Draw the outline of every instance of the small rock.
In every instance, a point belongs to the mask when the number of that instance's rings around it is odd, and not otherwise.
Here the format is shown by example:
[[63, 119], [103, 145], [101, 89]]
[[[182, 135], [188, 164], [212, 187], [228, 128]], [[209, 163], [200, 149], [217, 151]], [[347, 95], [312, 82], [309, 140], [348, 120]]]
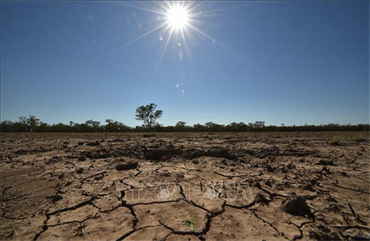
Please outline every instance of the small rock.
[[62, 161], [62, 158], [57, 156], [52, 157], [47, 163], [46, 161], [46, 164], [50, 164], [55, 163]]
[[99, 180], [103, 179], [104, 175], [103, 174], [101, 175], [95, 176], [94, 180], [95, 178], [95, 180]]
[[325, 166], [323, 167], [322, 168], [321, 172], [330, 172], [330, 169]]
[[171, 176], [170, 172], [166, 170], [165, 169], [162, 173], [162, 176], [167, 177]]
[[63, 173], [58, 176], [59, 179], [63, 179], [65, 177], [65, 173]]
[[194, 164], [199, 164], [199, 160], [195, 159], [191, 162]]
[[268, 179], [265, 183], [265, 185], [270, 186], [268, 187], [272, 187], [272, 180]]
[[116, 166], [116, 170], [119, 171], [134, 169], [136, 169], [138, 166], [138, 162], [134, 161], [129, 161], [129, 162], [117, 164]]
[[288, 179], [284, 179], [283, 182], [284, 187], [290, 188], [292, 186]]
[[313, 187], [311, 183], [307, 183], [303, 186], [303, 190], [305, 190], [314, 191]]
[[226, 165], [228, 164], [226, 159], [224, 159], [221, 161], [221, 164], [228, 166]]
[[313, 185], [317, 184], [317, 180], [313, 178], [314, 179], [312, 179], [309, 181], [311, 185]]
[[262, 193], [258, 193], [255, 197], [254, 201], [257, 203], [268, 204], [270, 202]]
[[80, 156], [78, 160], [81, 161], [86, 161], [86, 156], [82, 155], [83, 156]]
[[295, 168], [295, 165], [293, 163], [289, 163], [289, 165], [288, 163], [286, 167], [289, 169], [291, 169]]
[[55, 195], [47, 197], [50, 198], [53, 203], [54, 203], [64, 198], [60, 195], [58, 194]]
[[323, 159], [321, 160], [315, 164], [317, 165], [321, 165], [325, 166], [330, 165], [334, 165], [334, 164], [333, 160], [325, 160]]
[[326, 198], [326, 201], [329, 202], [333, 202], [337, 203], [337, 201], [334, 197], [330, 196]]
[[269, 164], [266, 165], [266, 170], [269, 172], [273, 172], [274, 171], [273, 167]]
[[344, 171], [343, 170], [340, 174], [343, 176], [348, 177], [350, 176]]

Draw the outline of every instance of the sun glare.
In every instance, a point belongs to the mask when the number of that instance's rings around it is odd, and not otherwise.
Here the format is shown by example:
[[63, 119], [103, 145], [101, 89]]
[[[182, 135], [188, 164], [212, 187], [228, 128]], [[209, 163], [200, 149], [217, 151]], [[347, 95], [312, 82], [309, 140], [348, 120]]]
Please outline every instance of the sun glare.
[[188, 23], [188, 14], [187, 9], [181, 6], [175, 6], [173, 7], [168, 9], [167, 16], [167, 22], [172, 28], [177, 29], [181, 29], [185, 27]]
[[212, 43], [216, 43], [221, 46], [217, 41], [198, 28], [198, 27], [205, 23], [198, 18], [210, 16], [214, 16], [215, 13], [220, 11], [220, 9], [201, 11], [201, 7], [204, 2], [196, 3], [196, 0], [166, 0], [162, 1], [152, 1], [156, 4], [148, 4], [136, 6], [131, 6], [131, 7], [154, 14], [151, 24], [145, 29], [141, 23], [138, 25], [141, 30], [142, 34], [128, 42], [121, 47], [125, 46], [156, 32], [158, 33], [154, 40], [158, 40], [160, 44], [159, 57], [158, 63], [160, 63], [169, 46], [177, 46], [178, 56], [181, 61], [184, 59], [184, 53], [186, 53], [188, 58], [194, 53], [190, 48], [199, 47], [198, 38], [199, 37], [204, 40], [210, 41]]

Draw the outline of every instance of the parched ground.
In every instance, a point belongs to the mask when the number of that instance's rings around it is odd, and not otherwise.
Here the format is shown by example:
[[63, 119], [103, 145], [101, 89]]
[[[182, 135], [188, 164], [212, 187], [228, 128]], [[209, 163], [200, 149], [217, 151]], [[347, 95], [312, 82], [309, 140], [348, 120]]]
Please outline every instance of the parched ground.
[[146, 135], [140, 134], [31, 134], [2, 134], [0, 154], [0, 200], [1, 204], [0, 219], [0, 240], [320, 240], [345, 240], [370, 239], [370, 224], [369, 139], [360, 140], [357, 133], [186, 133]]

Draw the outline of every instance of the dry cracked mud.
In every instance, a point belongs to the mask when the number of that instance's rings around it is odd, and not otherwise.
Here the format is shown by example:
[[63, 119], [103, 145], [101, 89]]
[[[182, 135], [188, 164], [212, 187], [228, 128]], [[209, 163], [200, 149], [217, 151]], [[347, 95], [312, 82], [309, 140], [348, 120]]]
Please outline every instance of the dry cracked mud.
[[[0, 240], [7, 240], [370, 240], [369, 140], [358, 142], [353, 138], [357, 133], [179, 133], [174, 134], [162, 133], [154, 135], [132, 134], [59, 134], [42, 133], [20, 134], [1, 134], [0, 191], [1, 210], [0, 215]], [[336, 135], [340, 140], [339, 144], [331, 146], [330, 141]]]

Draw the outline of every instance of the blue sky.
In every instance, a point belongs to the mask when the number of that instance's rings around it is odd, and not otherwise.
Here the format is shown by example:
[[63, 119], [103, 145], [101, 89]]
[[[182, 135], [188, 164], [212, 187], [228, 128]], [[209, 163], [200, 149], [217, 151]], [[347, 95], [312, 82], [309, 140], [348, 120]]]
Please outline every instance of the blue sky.
[[335, 2], [331, 1], [299, 2], [283, 1], [205, 2], [193, 10], [190, 23], [209, 38], [189, 28], [192, 38], [185, 33], [188, 49], [182, 39], [171, 38], [165, 50], [166, 32], [155, 31], [135, 41], [134, 40], [165, 21], [160, 14], [147, 11], [141, 9], [160, 9], [154, 2], [86, 2], [82, 1], [64, 2], [13, 2], [1, 1], [1, 120], [17, 121], [19, 116], [33, 115], [48, 123], [86, 122], [89, 118], [103, 122], [108, 118], [133, 126], [142, 124], [134, 119], [136, 107], [153, 102], [165, 112], [159, 123], [166, 125], [174, 125], [181, 120], [191, 125], [211, 121], [223, 124], [242, 121], [246, 123], [262, 120], [268, 125], [290, 125], [335, 123], [348, 124], [369, 123], [369, 1]]

